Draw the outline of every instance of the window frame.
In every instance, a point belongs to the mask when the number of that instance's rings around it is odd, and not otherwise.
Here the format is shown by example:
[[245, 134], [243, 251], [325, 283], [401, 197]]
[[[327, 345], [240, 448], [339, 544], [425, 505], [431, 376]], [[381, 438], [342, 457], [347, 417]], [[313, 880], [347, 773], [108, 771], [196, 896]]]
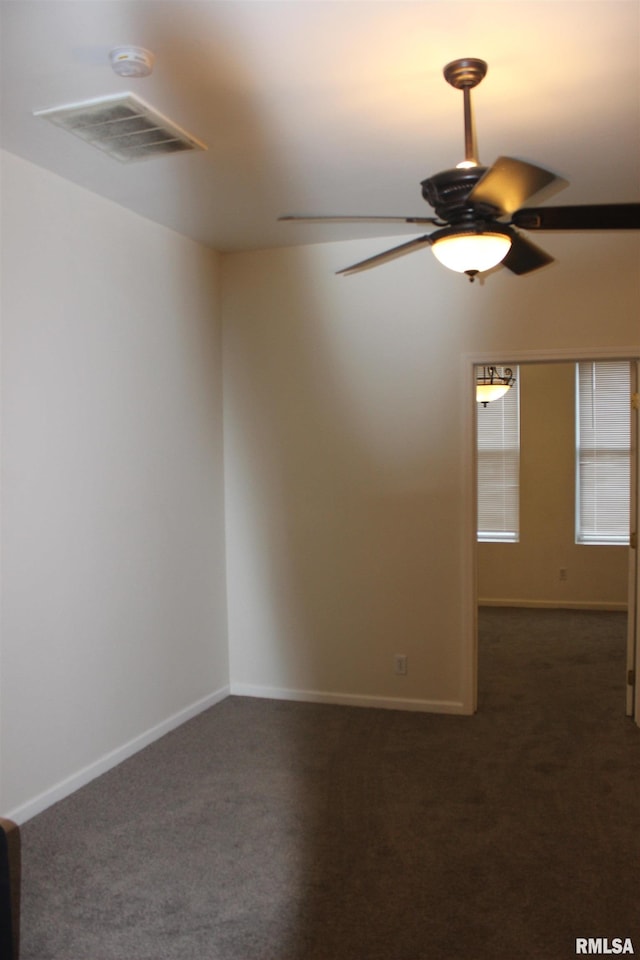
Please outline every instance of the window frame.
[[[582, 546], [629, 546], [630, 538], [631, 429], [631, 362], [626, 360], [596, 360], [592, 361], [577, 361], [575, 367], [575, 544]], [[597, 530], [598, 520], [590, 525], [585, 523], [583, 505], [586, 484], [583, 480], [583, 472], [591, 462], [597, 470], [598, 462], [611, 470], [614, 462], [619, 464], [621, 460], [626, 461], [626, 477], [621, 480], [625, 487], [625, 493], [605, 502], [614, 504], [608, 507], [609, 514], [623, 503], [625, 508], [626, 534], [612, 528]], [[621, 377], [619, 387], [620, 396], [613, 399], [604, 397], [600, 423], [592, 428], [603, 435], [618, 427], [625, 438], [623, 444], [616, 447], [612, 444], [602, 447], [589, 442], [587, 446], [583, 444], [581, 426], [586, 415], [582, 408], [582, 401], [587, 390], [581, 387], [581, 368], [585, 371], [589, 366], [592, 371], [592, 392], [591, 399], [592, 416], [595, 411], [595, 398], [593, 394], [597, 366], [610, 367], [615, 365], [625, 367], [628, 374], [626, 379]], [[613, 418], [614, 410], [613, 403], [626, 413], [619, 419]], [[615, 379], [610, 376], [608, 385], [603, 372], [601, 392]], [[593, 509], [597, 513], [597, 489], [591, 498], [595, 501]], [[587, 462], [587, 454], [593, 449], [593, 455]], [[601, 496], [601, 503], [607, 498]]]
[[[476, 486], [476, 542], [481, 543], [518, 543], [520, 539], [520, 413], [519, 368], [517, 364], [510, 363], [499, 366], [509, 366], [513, 371], [515, 381], [503, 397], [488, 403], [486, 407], [476, 401], [476, 463], [477, 467]], [[487, 523], [485, 529], [481, 529], [482, 515], [481, 484], [488, 481], [481, 476], [483, 463], [480, 429], [481, 417], [490, 408], [495, 415], [500, 411], [502, 415], [502, 434], [507, 429], [515, 428], [514, 444], [506, 450], [514, 451], [515, 470], [506, 480], [506, 493], [503, 485], [503, 500], [511, 500], [510, 504], [503, 503], [497, 514], [501, 513], [503, 521], [502, 529], [494, 529]], [[504, 418], [505, 402], [514, 405], [509, 419], [512, 423], [506, 423]], [[481, 375], [483, 369], [482, 365], [475, 364], [474, 369], [474, 377]], [[485, 507], [487, 513], [490, 507]]]

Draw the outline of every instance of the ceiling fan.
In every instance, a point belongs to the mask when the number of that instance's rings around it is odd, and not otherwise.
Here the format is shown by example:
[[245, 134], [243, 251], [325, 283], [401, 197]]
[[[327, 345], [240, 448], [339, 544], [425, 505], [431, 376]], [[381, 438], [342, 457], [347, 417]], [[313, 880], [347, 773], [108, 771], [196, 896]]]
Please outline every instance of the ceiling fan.
[[467, 58], [453, 61], [444, 67], [444, 77], [449, 84], [463, 93], [464, 109], [465, 159], [454, 168], [440, 172], [422, 181], [422, 195], [435, 211], [436, 217], [350, 216], [281, 216], [280, 221], [317, 222], [351, 222], [431, 224], [438, 228], [433, 232], [416, 238], [338, 271], [343, 276], [371, 268], [426, 246], [430, 246], [437, 259], [450, 269], [467, 274], [472, 281], [478, 273], [501, 264], [517, 275], [527, 274], [552, 262], [553, 258], [516, 230], [605, 230], [640, 229], [640, 203], [632, 203], [547, 207], [522, 207], [534, 194], [547, 197], [568, 185], [567, 181], [544, 168], [511, 157], [500, 157], [487, 169], [478, 160], [471, 106], [471, 90], [481, 82], [487, 71], [487, 63], [479, 59]]

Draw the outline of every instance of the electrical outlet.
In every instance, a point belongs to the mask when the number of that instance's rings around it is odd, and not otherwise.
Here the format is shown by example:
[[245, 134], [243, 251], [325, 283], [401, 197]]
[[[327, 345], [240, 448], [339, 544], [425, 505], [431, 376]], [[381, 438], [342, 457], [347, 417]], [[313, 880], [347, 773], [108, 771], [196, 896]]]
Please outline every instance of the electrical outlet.
[[407, 655], [397, 654], [394, 657], [394, 668], [395, 674], [403, 676], [407, 674], [408, 665], [407, 662]]
[[559, 569], [559, 580], [561, 581], [565, 581], [568, 579], [567, 572], [567, 568], [563, 567]]

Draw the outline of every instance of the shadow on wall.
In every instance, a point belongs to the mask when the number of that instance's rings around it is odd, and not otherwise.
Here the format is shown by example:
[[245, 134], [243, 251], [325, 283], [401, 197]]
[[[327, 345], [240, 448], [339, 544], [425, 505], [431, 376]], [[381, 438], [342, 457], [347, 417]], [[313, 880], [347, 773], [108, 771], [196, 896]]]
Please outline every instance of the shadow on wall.
[[[232, 678], [240, 687], [289, 692], [302, 691], [419, 702], [446, 709], [459, 702], [459, 652], [449, 641], [460, 634], [458, 611], [438, 602], [457, 580], [458, 552], [440, 549], [458, 521], [462, 481], [458, 467], [460, 412], [437, 378], [429, 376], [429, 357], [453, 354], [455, 334], [421, 307], [426, 295], [413, 281], [414, 304], [390, 297], [390, 275], [381, 270], [358, 279], [334, 277], [335, 257], [348, 257], [356, 245], [330, 245], [231, 257], [225, 265], [225, 425]], [[406, 678], [393, 675], [393, 654], [405, 653], [413, 665]]]

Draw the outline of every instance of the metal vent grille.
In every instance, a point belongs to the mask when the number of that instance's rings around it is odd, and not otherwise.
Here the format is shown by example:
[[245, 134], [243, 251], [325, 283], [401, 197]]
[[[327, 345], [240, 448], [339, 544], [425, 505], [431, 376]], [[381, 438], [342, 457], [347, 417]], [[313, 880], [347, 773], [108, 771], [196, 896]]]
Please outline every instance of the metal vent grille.
[[42, 117], [69, 131], [118, 160], [125, 163], [189, 150], [207, 150], [206, 145], [155, 110], [130, 92], [34, 112], [35, 116]]

